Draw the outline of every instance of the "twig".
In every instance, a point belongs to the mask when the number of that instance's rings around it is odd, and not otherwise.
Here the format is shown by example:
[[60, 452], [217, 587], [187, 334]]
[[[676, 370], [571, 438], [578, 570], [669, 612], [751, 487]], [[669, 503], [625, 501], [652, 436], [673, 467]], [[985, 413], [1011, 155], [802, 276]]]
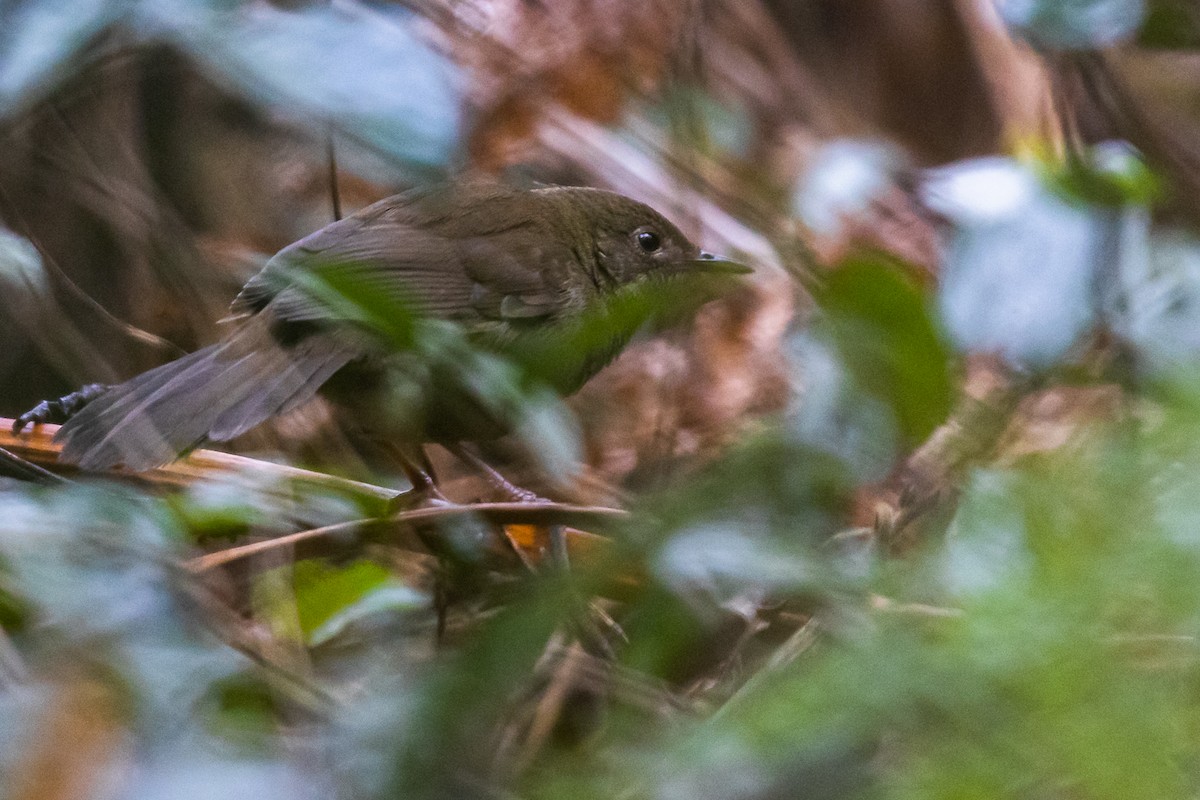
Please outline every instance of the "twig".
[[27, 682], [30, 676], [29, 671], [22, 657], [3, 628], [0, 626], [0, 688], [15, 686]]
[[936, 606], [928, 604], [900, 602], [884, 596], [872, 594], [868, 599], [869, 606], [872, 610], [880, 612], [911, 615], [917, 617], [939, 618], [952, 619], [961, 618], [964, 614], [963, 610], [958, 608]]
[[[617, 509], [556, 503], [499, 502], [494, 503], [459, 504], [419, 508], [399, 512], [383, 519], [367, 518], [343, 522], [226, 549], [192, 559], [184, 565], [193, 572], [200, 572], [275, 548], [291, 546], [310, 540], [360, 532], [365, 529], [449, 519], [474, 515], [494, 524], [531, 524], [535, 525], [562, 524], [598, 526], [628, 517], [628, 512]], [[578, 548], [585, 540], [606, 541], [601, 537], [573, 529], [570, 533]]]
[[326, 151], [329, 187], [332, 213], [335, 221], [342, 220], [342, 210], [338, 178], [338, 170], [334, 138], [334, 129], [331, 122], [326, 133]]
[[563, 653], [546, 689], [542, 691], [534, 710], [528, 733], [515, 758], [514, 773], [520, 774], [526, 771], [551, 735], [562, 714], [562, 710], [577, 682], [577, 677], [582, 668], [585, 652], [579, 643], [575, 641]]
[[813, 647], [821, 633], [824, 626], [817, 617], [810, 617], [804, 624], [791, 634], [788, 639], [773, 652], [761, 669], [756, 671], [723, 703], [713, 713], [711, 719], [716, 720], [725, 716], [744, 698], [750, 696], [777, 672], [793, 662]]
[[947, 509], [961, 479], [972, 465], [984, 460], [994, 451], [1020, 402], [1030, 392], [1031, 380], [1002, 366], [980, 366], [976, 371], [975, 386], [969, 379], [967, 389], [948, 419], [908, 458], [885, 487], [897, 499], [877, 505], [874, 531], [880, 542], [891, 552], [904, 552], [921, 539], [921, 523], [932, 518], [935, 511]]
[[[664, 719], [670, 719], [680, 714], [693, 715], [698, 714], [698, 706], [696, 702], [677, 693], [664, 681], [618, 662], [603, 659], [583, 651], [580, 655], [576, 683], [577, 688], [597, 693], [610, 693], [617, 699], [636, 709], [654, 714]], [[569, 645], [555, 645], [560, 650], [565, 650]]]
[[[494, 524], [567, 525], [568, 549], [584, 551], [604, 538], [573, 528], [601, 528], [628, 517], [628, 512], [614, 508], [550, 502], [493, 502], [489, 503], [457, 504], [406, 510], [387, 517], [352, 520], [227, 549], [194, 559], [186, 564], [189, 571], [202, 571], [277, 547], [287, 546], [310, 540], [359, 532], [372, 526], [409, 524], [474, 515]], [[325, 489], [365, 498], [383, 504], [392, 500], [400, 493], [393, 489], [251, 458], [209, 450], [199, 450], [171, 463], [140, 474], [118, 469], [110, 474], [167, 487], [185, 486], [200, 480], [247, 474], [275, 478], [265, 483], [279, 485], [281, 493], [298, 484]], [[0, 418], [0, 449], [9, 450], [17, 457], [37, 465], [57, 467], [61, 446], [53, 441], [58, 425], [38, 424], [18, 434], [11, 433], [12, 419]]]
[[70, 481], [42, 467], [24, 459], [3, 448], [0, 448], [0, 473], [21, 480], [34, 482], [49, 485], [62, 484]]
[[[185, 486], [202, 479], [243, 474], [272, 477], [281, 485], [299, 483], [386, 502], [398, 495], [397, 490], [317, 472], [202, 448], [169, 464], [139, 473], [114, 468], [110, 474], [151, 484], [170, 487]], [[16, 435], [11, 432], [13, 420], [0, 417], [0, 447], [29, 462], [46, 467], [69, 467], [58, 462], [62, 447], [52, 439], [60, 426], [49, 424], [37, 424]]]

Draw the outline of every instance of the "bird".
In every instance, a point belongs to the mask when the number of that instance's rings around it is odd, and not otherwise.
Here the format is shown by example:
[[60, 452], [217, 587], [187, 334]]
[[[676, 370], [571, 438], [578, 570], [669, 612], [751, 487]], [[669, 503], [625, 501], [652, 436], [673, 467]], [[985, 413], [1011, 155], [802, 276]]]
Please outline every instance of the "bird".
[[[42, 403], [14, 420], [14, 433], [35, 422], [64, 421], [54, 438], [63, 444], [59, 460], [93, 472], [122, 467], [141, 472], [167, 463], [207, 441], [225, 442], [322, 394], [355, 425], [398, 442], [405, 471], [413, 481], [429, 482], [414, 453], [425, 443], [454, 445], [502, 436], [513, 422], [482, 398], [466, 364], [452, 353], [447, 364], [430, 363], [420, 348], [390, 344], [321, 289], [347, 286], [368, 302], [447, 325], [498, 357], [526, 352], [537, 372], [562, 396], [573, 393], [620, 352], [644, 319], [608, 312], [616, 300], [646, 286], [668, 286], [687, 276], [747, 274], [750, 268], [701, 250], [657, 210], [623, 195], [597, 188], [549, 186], [518, 188], [497, 181], [461, 180], [421, 187], [380, 200], [281, 249], [249, 280], [233, 300], [222, 340], [113, 386], [94, 384], [58, 400]], [[527, 346], [566, 338], [589, 313], [598, 333], [547, 370], [545, 349]]]

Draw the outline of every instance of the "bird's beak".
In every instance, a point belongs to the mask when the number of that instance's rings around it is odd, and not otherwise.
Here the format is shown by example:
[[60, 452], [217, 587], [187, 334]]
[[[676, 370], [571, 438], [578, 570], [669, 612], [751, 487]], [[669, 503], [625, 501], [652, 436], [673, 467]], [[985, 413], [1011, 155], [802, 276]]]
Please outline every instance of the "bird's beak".
[[721, 256], [715, 255], [706, 251], [701, 251], [697, 259], [686, 262], [687, 266], [693, 271], [728, 274], [748, 274], [753, 272], [752, 268], [748, 266]]

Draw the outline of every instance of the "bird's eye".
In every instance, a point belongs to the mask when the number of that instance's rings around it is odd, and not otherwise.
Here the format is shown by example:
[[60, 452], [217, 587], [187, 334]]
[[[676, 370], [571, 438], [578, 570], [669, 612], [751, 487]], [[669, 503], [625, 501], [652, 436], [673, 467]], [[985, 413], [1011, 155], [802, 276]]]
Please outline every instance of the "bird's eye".
[[653, 253], [659, 250], [661, 246], [660, 236], [652, 231], [643, 231], [636, 234], [636, 239], [639, 246], [645, 253]]

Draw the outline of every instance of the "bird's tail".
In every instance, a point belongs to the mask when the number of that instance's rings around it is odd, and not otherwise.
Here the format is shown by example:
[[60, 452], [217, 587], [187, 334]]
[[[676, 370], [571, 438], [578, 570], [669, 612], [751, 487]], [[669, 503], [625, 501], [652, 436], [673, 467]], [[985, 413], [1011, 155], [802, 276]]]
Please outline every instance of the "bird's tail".
[[205, 440], [223, 441], [234, 438], [276, 414], [285, 412], [311, 398], [326, 380], [355, 356], [355, 351], [328, 334], [311, 335], [285, 347], [273, 341], [264, 326], [251, 324], [222, 344], [213, 345], [146, 372], [108, 390], [65, 423], [55, 438], [63, 443], [62, 459], [88, 470], [104, 470], [121, 464], [138, 472], [170, 462]]

